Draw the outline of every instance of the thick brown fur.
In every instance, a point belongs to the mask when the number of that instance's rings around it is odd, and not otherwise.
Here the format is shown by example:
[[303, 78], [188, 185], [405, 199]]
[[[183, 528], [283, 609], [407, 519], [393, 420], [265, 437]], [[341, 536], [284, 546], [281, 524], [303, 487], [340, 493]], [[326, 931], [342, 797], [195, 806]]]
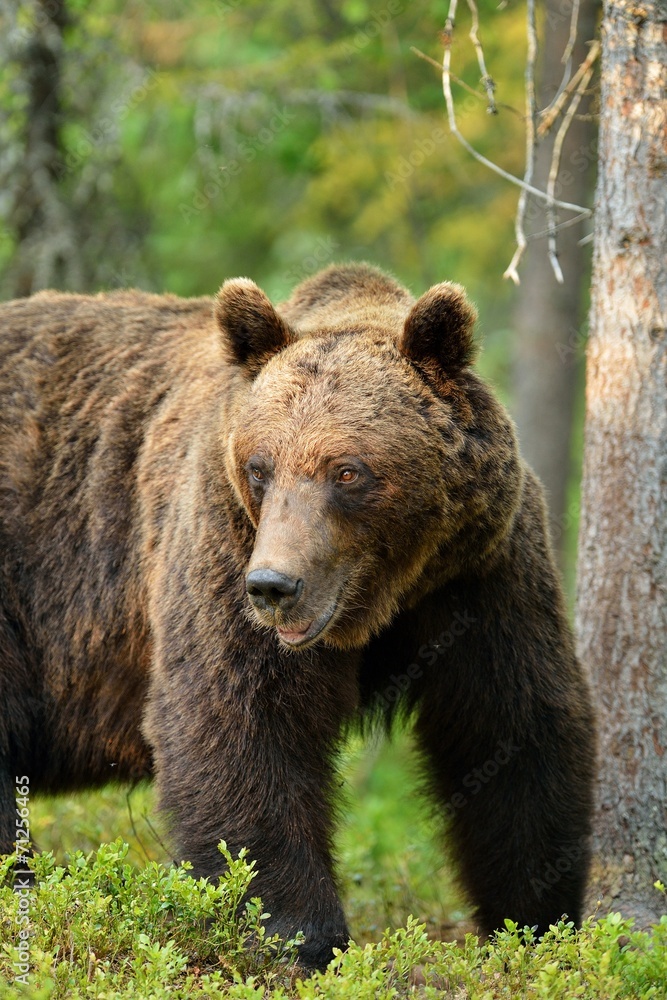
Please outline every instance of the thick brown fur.
[[225, 283], [215, 302], [126, 292], [93, 297], [45, 293], [0, 308], [0, 851], [14, 848], [14, 776], [29, 775], [32, 790], [63, 790], [154, 773], [177, 848], [199, 875], [219, 875], [221, 838], [234, 852], [247, 845], [260, 870], [253, 887], [272, 915], [270, 928], [288, 936], [303, 929], [302, 962], [320, 967], [348, 937], [330, 857], [336, 750], [349, 723], [411, 710], [433, 794], [448, 822], [453, 855], [483, 931], [491, 932], [507, 917], [542, 929], [565, 913], [578, 921], [587, 869], [594, 735], [588, 688], [577, 662], [549, 543], [541, 486], [520, 458], [511, 420], [485, 384], [471, 369], [474, 310], [458, 285], [438, 284], [415, 303], [406, 290], [370, 266], [335, 266], [300, 285], [286, 304], [277, 308], [246, 278]]

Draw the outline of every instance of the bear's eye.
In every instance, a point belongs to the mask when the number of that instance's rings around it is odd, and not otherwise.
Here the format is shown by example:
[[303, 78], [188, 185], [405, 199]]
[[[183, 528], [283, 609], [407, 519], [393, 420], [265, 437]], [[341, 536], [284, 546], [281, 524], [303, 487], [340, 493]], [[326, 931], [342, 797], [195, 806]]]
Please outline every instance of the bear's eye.
[[247, 481], [256, 499], [268, 488], [272, 475], [273, 466], [271, 461], [260, 454], [253, 454], [245, 463], [244, 469]]
[[359, 477], [358, 471], [352, 468], [342, 468], [338, 474], [337, 481], [343, 484], [350, 484], [356, 481]]

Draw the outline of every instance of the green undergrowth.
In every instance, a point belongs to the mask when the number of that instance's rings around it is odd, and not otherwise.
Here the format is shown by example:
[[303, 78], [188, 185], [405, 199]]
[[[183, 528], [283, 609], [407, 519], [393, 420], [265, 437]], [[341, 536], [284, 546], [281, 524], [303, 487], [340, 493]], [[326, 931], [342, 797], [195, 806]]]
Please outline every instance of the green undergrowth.
[[[341, 762], [341, 816], [336, 844], [343, 901], [355, 943], [323, 973], [307, 978], [294, 964], [291, 944], [267, 940], [265, 915], [259, 900], [238, 908], [238, 902], [251, 890], [254, 868], [249, 858], [228, 859], [228, 872], [217, 887], [191, 878], [186, 867], [173, 866], [150, 784], [130, 790], [117, 786], [69, 797], [36, 797], [30, 800], [30, 832], [42, 853], [34, 859], [36, 886], [23, 896], [13, 893], [0, 868], [0, 1000], [88, 998], [103, 1000], [216, 997], [308, 1000], [312, 997], [357, 998], [445, 997], [454, 1000], [494, 1000], [498, 998], [667, 998], [667, 917], [649, 933], [638, 933], [619, 915], [588, 923], [577, 933], [568, 924], [557, 927], [539, 943], [527, 942], [511, 925], [491, 943], [483, 944], [466, 932], [466, 912], [439, 848], [440, 827], [420, 793], [419, 775], [408, 732], [399, 732], [391, 742], [364, 744], [356, 737], [347, 744]], [[29, 900], [27, 950], [19, 951], [26, 904]], [[30, 970], [27, 984], [18, 980], [26, 953]]]
[[[119, 839], [88, 854], [76, 853], [66, 866], [58, 865], [50, 852], [33, 858], [35, 885], [22, 896], [9, 885], [10, 858], [0, 868], [0, 997], [7, 998], [130, 1000], [197, 997], [228, 998], [357, 998], [370, 1000], [409, 997], [493, 1000], [502, 998], [667, 998], [667, 916], [648, 933], [633, 931], [631, 923], [614, 914], [575, 931], [571, 924], [560, 923], [537, 943], [511, 924], [490, 943], [482, 944], [470, 933], [461, 945], [430, 939], [424, 925], [409, 917], [405, 928], [385, 932], [377, 943], [352, 944], [347, 952], [337, 955], [326, 971], [305, 979], [293, 962], [295, 942], [282, 943], [264, 933], [266, 916], [258, 899], [238, 906], [251, 885], [255, 866], [245, 858], [233, 859], [227, 853], [228, 871], [217, 886], [191, 877], [186, 866], [167, 866], [152, 861], [139, 868], [128, 861], [128, 846]], [[28, 927], [23, 952], [19, 951], [19, 927]]]
[[[391, 741], [351, 738], [345, 746], [340, 763], [340, 811], [335, 847], [342, 895], [352, 935], [359, 942], [377, 941], [385, 928], [402, 926], [411, 914], [426, 924], [431, 936], [453, 936], [453, 929], [467, 914], [443, 856], [440, 824], [420, 791], [419, 772], [409, 733], [397, 731]], [[59, 864], [65, 864], [77, 849], [88, 852], [120, 836], [129, 845], [128, 860], [140, 867], [151, 861], [171, 862], [167, 835], [157, 814], [154, 789], [147, 782], [130, 789], [118, 785], [72, 796], [38, 796], [30, 801], [30, 825], [32, 838], [40, 851], [52, 850]]]

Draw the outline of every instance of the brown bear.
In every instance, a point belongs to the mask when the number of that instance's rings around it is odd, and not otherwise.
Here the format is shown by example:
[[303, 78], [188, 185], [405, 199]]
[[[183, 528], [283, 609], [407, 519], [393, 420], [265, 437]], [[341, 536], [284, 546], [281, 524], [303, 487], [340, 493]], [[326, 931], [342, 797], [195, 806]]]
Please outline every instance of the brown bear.
[[369, 265], [333, 266], [302, 284], [277, 310], [252, 280], [228, 280], [213, 303], [132, 291], [86, 296], [45, 292], [0, 308], [0, 849], [11, 851], [15, 840], [15, 779], [28, 776], [31, 790], [61, 791], [154, 773], [179, 853], [192, 861], [196, 876], [221, 874], [220, 839], [234, 852], [247, 846], [260, 871], [252, 888], [271, 915], [269, 930], [287, 936], [303, 930], [301, 963], [320, 968], [349, 938], [331, 863], [336, 751], [349, 725], [393, 717], [399, 709], [413, 719], [417, 742], [447, 829], [460, 876], [485, 933], [511, 919], [542, 930], [565, 913], [579, 921], [587, 867], [595, 727], [587, 683], [577, 662], [548, 538], [542, 489], [520, 457], [511, 419], [472, 369], [474, 310], [457, 284], [439, 283], [415, 302], [406, 290]]

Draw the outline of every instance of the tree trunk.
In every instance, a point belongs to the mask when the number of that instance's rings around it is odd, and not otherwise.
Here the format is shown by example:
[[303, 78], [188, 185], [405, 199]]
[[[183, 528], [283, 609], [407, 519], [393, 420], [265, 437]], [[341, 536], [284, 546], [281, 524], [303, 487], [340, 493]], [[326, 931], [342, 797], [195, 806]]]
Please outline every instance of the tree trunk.
[[61, 165], [60, 130], [63, 119], [60, 104], [63, 32], [67, 22], [65, 0], [34, 0], [30, 7], [30, 26], [27, 30], [21, 23], [19, 5], [3, 2], [0, 7], [5, 37], [2, 41], [2, 57], [17, 75], [16, 85], [25, 98], [24, 124], [8, 163], [10, 176], [5, 179], [9, 204], [8, 221], [16, 243], [16, 253], [3, 282], [3, 292], [11, 297], [27, 296], [44, 287], [82, 287], [83, 281], [76, 236], [69, 212], [62, 201], [58, 182]]
[[602, 898], [604, 911], [618, 909], [644, 927], [664, 911], [664, 902], [652, 884], [658, 877], [667, 882], [667, 336], [667, 213], [665, 128], [667, 116], [664, 95], [667, 82], [667, 9], [664, 0], [607, 0], [604, 10], [601, 111], [593, 286], [588, 354], [584, 474], [580, 539], [577, 621], [580, 657], [591, 669], [599, 710], [600, 768], [594, 844], [595, 857], [589, 899], [591, 912]]
[[[559, 257], [565, 280], [563, 286], [557, 283], [547, 253], [546, 240], [536, 241], [527, 250], [515, 308], [514, 409], [523, 454], [546, 486], [553, 542], [561, 554], [564, 530], [571, 520], [566, 511], [567, 486], [571, 470], [571, 441], [577, 370], [582, 351], [585, 304], [583, 300], [584, 283], [589, 264], [587, 251], [579, 243], [585, 231], [583, 222], [561, 231], [558, 236]], [[592, 170], [595, 160], [596, 128], [592, 120], [573, 120], [562, 150], [560, 180], [560, 196], [571, 202], [586, 205], [592, 190]], [[544, 43], [539, 68], [541, 83], [538, 105], [544, 108], [558, 92], [565, 68], [561, 60], [569, 38], [571, 1], [547, 0]], [[582, 0], [577, 41], [571, 63], [576, 68], [588, 53], [586, 42], [594, 38], [597, 4], [594, 0]], [[534, 176], [535, 186], [546, 189], [557, 122], [549, 139], [541, 142], [537, 149]], [[527, 213], [533, 231], [544, 231], [547, 226], [543, 202], [528, 198]]]

